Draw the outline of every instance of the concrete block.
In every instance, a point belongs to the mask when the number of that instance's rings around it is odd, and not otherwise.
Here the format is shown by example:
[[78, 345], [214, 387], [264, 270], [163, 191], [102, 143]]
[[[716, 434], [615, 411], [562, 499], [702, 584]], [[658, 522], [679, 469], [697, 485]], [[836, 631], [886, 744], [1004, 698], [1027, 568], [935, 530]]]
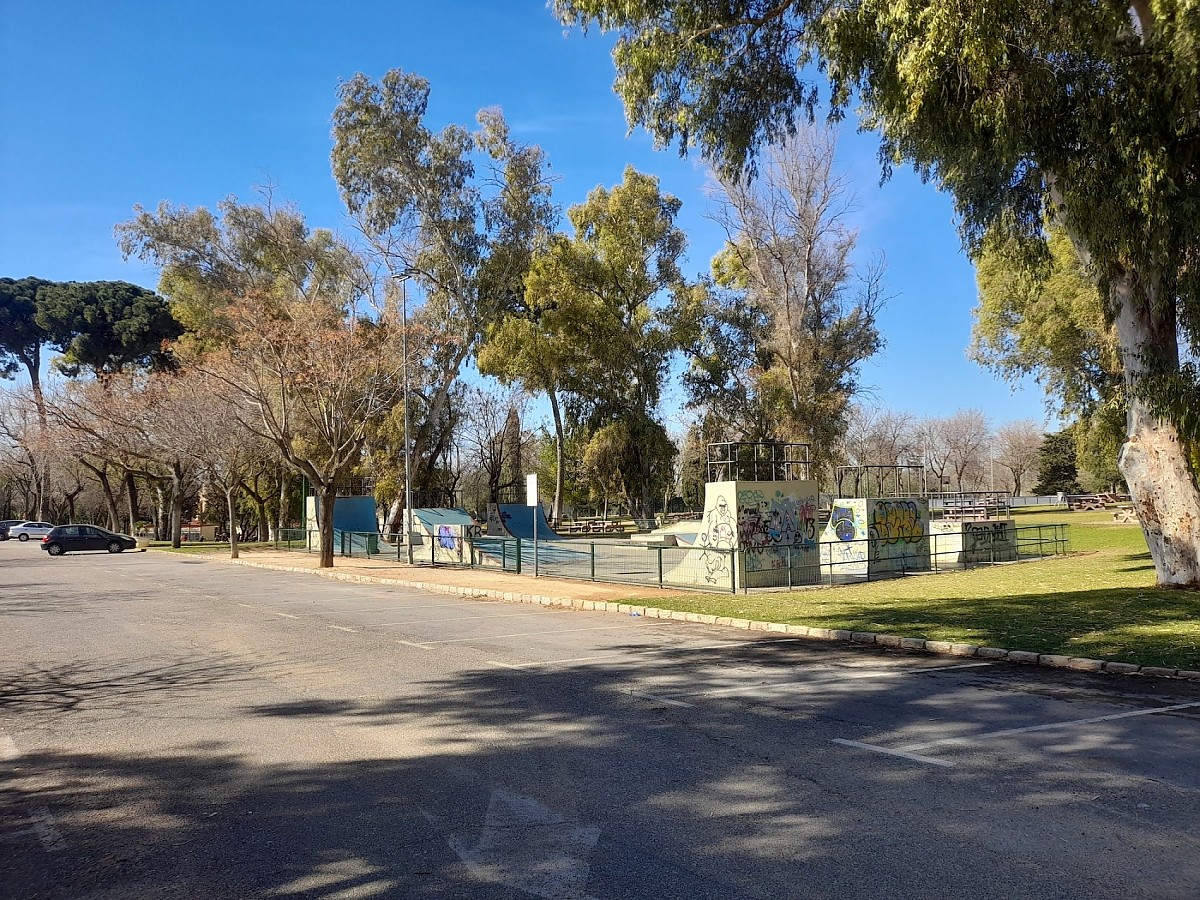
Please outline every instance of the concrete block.
[[769, 624], [768, 622], [757, 620], [751, 620], [748, 626], [750, 630], [761, 631], [767, 631]]
[[694, 623], [703, 623], [703, 615], [698, 613], [690, 612], [686, 616], [686, 621]]
[[1089, 658], [1070, 658], [1067, 665], [1070, 669], [1082, 671], [1099, 672], [1103, 670], [1103, 661]]
[[1173, 668], [1146, 666], [1140, 668], [1140, 674], [1156, 677], [1174, 677], [1177, 671]]
[[1200, 681], [1200, 671], [1188, 670], [1178, 670], [1177, 677], [1184, 678], [1184, 679]]
[[786, 633], [790, 635], [803, 636], [807, 636], [810, 631], [810, 627], [803, 625], [786, 625]]
[[717, 624], [718, 618], [717, 616], [709, 614], [704, 614], [700, 616], [700, 621], [704, 624], [708, 624], [710, 625]]
[[880, 634], [876, 634], [874, 643], [885, 646], [892, 647], [900, 647], [902, 639], [898, 636]]
[[927, 640], [918, 638], [901, 638], [900, 643], [900, 648], [908, 650], [921, 651], [925, 650]]
[[716, 624], [720, 626], [732, 626], [734, 620], [730, 617], [719, 616], [716, 620]]
[[825, 640], [830, 640], [834, 639], [834, 630], [823, 628], [814, 628], [810, 627], [808, 631], [808, 637]]
[[925, 643], [925, 649], [929, 652], [949, 654], [952, 646], [951, 642], [946, 641], [928, 640]]
[[747, 619], [737, 618], [732, 618], [729, 623], [732, 627], [744, 629], [750, 629], [751, 625], [751, 621]]
[[978, 646], [969, 644], [953, 643], [950, 651], [952, 655], [968, 657], [974, 657], [978, 650]]
[[1140, 668], [1137, 664], [1116, 662], [1104, 662], [1104, 671], [1116, 674], [1136, 674]]
[[1003, 659], [1009, 656], [1009, 652], [1006, 648], [980, 647], [977, 651], [976, 656], [980, 658], [991, 659]]
[[787, 625], [783, 623], [768, 623], [767, 630], [768, 632], [786, 633]]
[[872, 632], [853, 632], [851, 638], [854, 642], [866, 644], [870, 644], [875, 643], [877, 635]]
[[1039, 654], [1033, 652], [1012, 650], [1008, 652], [1007, 658], [1009, 661], [1030, 664], [1036, 664], [1038, 661]]
[[1070, 658], [1064, 655], [1048, 654], [1040, 654], [1038, 660], [1039, 664], [1053, 667], [1062, 668], [1068, 667]]
[[852, 638], [852, 631], [837, 629], [831, 632], [832, 638], [833, 640], [844, 641], [850, 641]]

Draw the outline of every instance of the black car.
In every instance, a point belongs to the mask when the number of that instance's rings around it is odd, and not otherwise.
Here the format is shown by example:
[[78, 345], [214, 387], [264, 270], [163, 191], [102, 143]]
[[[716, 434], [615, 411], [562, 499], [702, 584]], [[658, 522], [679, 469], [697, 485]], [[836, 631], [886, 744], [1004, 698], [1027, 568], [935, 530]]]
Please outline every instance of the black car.
[[2, 520], [0, 523], [0, 540], [9, 540], [9, 530], [11, 526], [21, 524], [24, 520]]
[[58, 556], [69, 551], [98, 550], [106, 550], [110, 553], [117, 553], [137, 547], [137, 540], [129, 536], [112, 532], [94, 525], [81, 524], [56, 526], [42, 539], [41, 546], [52, 556]]

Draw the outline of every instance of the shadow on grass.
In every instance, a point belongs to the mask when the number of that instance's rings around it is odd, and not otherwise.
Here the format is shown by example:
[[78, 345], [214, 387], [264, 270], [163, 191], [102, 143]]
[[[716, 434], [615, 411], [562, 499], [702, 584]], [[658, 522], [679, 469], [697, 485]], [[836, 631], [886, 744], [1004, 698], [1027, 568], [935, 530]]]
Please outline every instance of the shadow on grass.
[[882, 632], [944, 640], [965, 641], [983, 646], [1135, 662], [1141, 664], [1200, 670], [1200, 593], [1154, 589], [1109, 588], [977, 598], [938, 598], [900, 605], [867, 602], [850, 609], [831, 610], [827, 615], [806, 616], [806, 623], [813, 626]]

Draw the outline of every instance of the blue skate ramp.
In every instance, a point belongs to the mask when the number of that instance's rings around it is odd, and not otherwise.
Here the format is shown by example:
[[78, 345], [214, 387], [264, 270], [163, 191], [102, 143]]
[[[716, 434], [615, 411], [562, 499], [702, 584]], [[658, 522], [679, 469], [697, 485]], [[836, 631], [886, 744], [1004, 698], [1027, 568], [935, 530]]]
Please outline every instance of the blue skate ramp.
[[535, 524], [536, 524], [538, 540], [557, 540], [561, 537], [550, 528], [541, 505], [534, 507], [517, 504], [500, 504], [498, 510], [504, 527], [510, 537], [525, 540], [533, 540]]

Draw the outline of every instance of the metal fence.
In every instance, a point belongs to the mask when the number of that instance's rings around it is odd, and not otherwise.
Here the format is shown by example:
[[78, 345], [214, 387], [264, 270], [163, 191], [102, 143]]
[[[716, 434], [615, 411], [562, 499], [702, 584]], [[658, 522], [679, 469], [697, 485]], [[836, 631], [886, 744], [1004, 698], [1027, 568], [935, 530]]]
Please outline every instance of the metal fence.
[[[952, 571], [1062, 555], [1071, 550], [1068, 524], [1017, 526], [983, 522], [965, 524], [961, 531], [900, 540], [894, 538], [828, 542], [802, 547], [771, 547], [738, 551], [722, 548], [676, 546], [620, 540], [576, 540], [539, 541], [477, 536], [477, 529], [440, 525], [436, 535], [419, 535], [411, 556], [415, 565], [492, 568], [512, 573], [723, 592], [844, 584], [904, 576]], [[408, 561], [402, 535], [336, 531], [334, 553], [347, 557], [384, 558]], [[315, 531], [285, 531], [276, 545], [279, 549], [319, 551], [319, 534]]]

